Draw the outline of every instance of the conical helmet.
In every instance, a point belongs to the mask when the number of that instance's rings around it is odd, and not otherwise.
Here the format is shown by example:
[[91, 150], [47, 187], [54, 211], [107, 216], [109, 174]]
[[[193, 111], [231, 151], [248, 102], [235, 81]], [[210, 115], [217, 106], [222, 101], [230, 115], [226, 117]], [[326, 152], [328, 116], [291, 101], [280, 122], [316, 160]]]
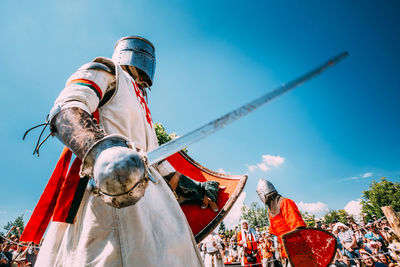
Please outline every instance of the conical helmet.
[[277, 192], [277, 191], [272, 183], [267, 180], [261, 179], [260, 179], [257, 186], [256, 191], [258, 195], [263, 203], [267, 203], [266, 202], [268, 198], [272, 193]]

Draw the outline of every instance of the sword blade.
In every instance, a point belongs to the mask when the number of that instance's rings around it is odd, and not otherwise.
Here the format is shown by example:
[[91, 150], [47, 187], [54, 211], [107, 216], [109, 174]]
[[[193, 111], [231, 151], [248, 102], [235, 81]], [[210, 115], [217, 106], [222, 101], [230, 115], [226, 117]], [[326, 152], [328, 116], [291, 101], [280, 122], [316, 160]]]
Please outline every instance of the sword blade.
[[327, 61], [327, 62], [323, 64], [294, 80], [275, 89], [252, 101], [204, 125], [189, 133], [164, 144], [148, 153], [148, 164], [152, 165], [183, 149], [193, 143], [211, 134], [233, 122], [248, 114], [263, 105], [313, 78], [332, 66], [347, 56], [348, 56], [348, 52], [344, 52]]

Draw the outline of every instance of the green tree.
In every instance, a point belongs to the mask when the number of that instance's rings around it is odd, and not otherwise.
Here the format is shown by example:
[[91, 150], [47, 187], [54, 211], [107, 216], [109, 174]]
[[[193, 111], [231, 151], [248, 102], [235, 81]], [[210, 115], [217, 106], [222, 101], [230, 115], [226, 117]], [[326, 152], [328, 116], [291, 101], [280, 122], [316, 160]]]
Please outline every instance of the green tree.
[[315, 219], [315, 215], [310, 214], [307, 212], [301, 212], [301, 215], [303, 219], [309, 228], [310, 227], [315, 227], [316, 220]]
[[219, 228], [219, 232], [221, 233], [225, 233], [226, 229], [225, 223], [222, 221], [220, 224]]
[[324, 222], [328, 224], [334, 222], [332, 221], [336, 220], [343, 223], [347, 223], [347, 221], [346, 217], [349, 216], [347, 212], [343, 209], [339, 210], [331, 210], [327, 213], [325, 215], [323, 218]]
[[[168, 134], [165, 129], [163, 125], [160, 123], [158, 122], [154, 124], [154, 126], [155, 130], [158, 141], [158, 143], [160, 146], [178, 137], [176, 133], [174, 133]], [[187, 148], [183, 148], [185, 149], [181, 149], [185, 152], [187, 152]]]
[[[339, 211], [338, 209], [339, 221], [344, 223], [347, 224], [347, 218], [348, 216], [353, 217], [349, 215], [344, 209], [340, 209]], [[353, 219], [354, 221], [354, 218]]]
[[328, 224], [331, 223], [336, 220], [339, 221], [339, 219], [338, 212], [335, 210], [331, 210], [329, 211], [325, 214], [323, 218], [324, 222]]
[[244, 205], [242, 208], [242, 212], [241, 219], [245, 219], [249, 221], [249, 226], [254, 227], [252, 228], [258, 227], [262, 228], [268, 225], [269, 225], [268, 214], [268, 212], [267, 207], [260, 207], [259, 203], [253, 202], [248, 206]]
[[14, 225], [16, 228], [14, 229], [12, 230], [10, 234], [13, 235], [19, 236], [18, 230], [16, 229], [17, 227], [20, 229], [20, 233], [22, 234], [22, 232], [24, 229], [24, 223], [23, 216], [21, 213], [21, 215], [17, 217], [14, 221], [9, 221], [4, 227], [5, 233], [7, 233]]
[[230, 230], [226, 229], [225, 232], [225, 236], [227, 236], [231, 237], [233, 234], [232, 230]]
[[154, 124], [154, 128], [156, 133], [159, 145], [161, 145], [170, 141], [177, 137], [175, 133], [169, 134], [166, 131], [164, 127], [161, 123], [158, 122]]
[[368, 190], [363, 191], [362, 200], [361, 202], [362, 206], [362, 211], [365, 215], [364, 220], [368, 220], [372, 219], [372, 215], [375, 215], [379, 218], [384, 216], [381, 207], [386, 206], [392, 206], [396, 211], [400, 211], [400, 183], [388, 181], [385, 177], [382, 177], [380, 182], [372, 181], [370, 185]]

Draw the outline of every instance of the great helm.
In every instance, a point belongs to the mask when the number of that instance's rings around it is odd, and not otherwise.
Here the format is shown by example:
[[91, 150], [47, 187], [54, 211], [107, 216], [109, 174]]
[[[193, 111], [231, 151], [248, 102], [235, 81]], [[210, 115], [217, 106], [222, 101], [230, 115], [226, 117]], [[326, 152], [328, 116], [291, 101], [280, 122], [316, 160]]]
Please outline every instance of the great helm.
[[129, 68], [134, 66], [134, 70], [138, 70], [137, 71], [136, 75], [138, 75], [150, 86], [152, 85], [153, 81], [156, 63], [155, 54], [155, 49], [152, 43], [148, 40], [142, 37], [136, 36], [128, 36], [120, 39], [116, 44], [114, 50], [112, 58], [115, 62], [122, 66], [125, 66], [128, 71], [133, 69]]
[[256, 191], [263, 203], [266, 203], [269, 197], [270, 196], [277, 191], [272, 183], [266, 180], [260, 179], [257, 186]]

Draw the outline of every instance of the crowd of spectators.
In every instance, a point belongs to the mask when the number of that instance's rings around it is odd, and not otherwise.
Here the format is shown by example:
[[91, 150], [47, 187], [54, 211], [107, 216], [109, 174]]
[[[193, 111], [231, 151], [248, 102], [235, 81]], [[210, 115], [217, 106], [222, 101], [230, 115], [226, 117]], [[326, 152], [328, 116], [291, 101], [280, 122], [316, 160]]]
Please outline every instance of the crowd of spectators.
[[[27, 243], [23, 242], [20, 242], [19, 238], [21, 235], [20, 228], [13, 226], [5, 236], [0, 236], [0, 267], [17, 267], [34, 266], [38, 252], [39, 252], [39, 246], [31, 242]], [[12, 232], [16, 232], [16, 234], [11, 234]]]
[[[337, 266], [340, 267], [388, 266], [389, 267], [400, 266], [400, 240], [389, 225], [387, 219], [383, 218], [379, 219], [375, 216], [367, 223], [361, 222], [357, 224], [352, 217], [348, 216], [346, 223], [339, 222], [335, 221], [329, 224], [321, 221], [317, 221], [314, 227], [327, 231], [336, 236], [337, 240], [337, 252], [330, 266], [333, 267]], [[256, 227], [255, 231], [258, 236], [257, 248], [262, 260], [263, 266], [285, 266], [284, 260], [280, 255], [280, 245], [276, 237], [268, 234], [268, 227]], [[240, 230], [238, 226], [233, 230], [227, 231], [218, 235], [221, 241], [221, 246], [220, 253], [225, 265], [236, 263], [242, 263], [243, 251], [242, 247], [237, 242], [237, 235]], [[199, 249], [203, 255], [207, 253], [204, 244], [199, 244]]]
[[390, 226], [386, 218], [379, 219], [373, 215], [373, 219], [366, 223], [362, 222], [356, 223], [352, 217], [348, 216], [346, 224], [339, 222], [334, 222], [328, 225], [326, 224], [321, 224], [322, 229], [332, 232], [337, 238], [338, 248], [334, 264], [337, 266], [388, 266], [400, 266], [400, 241], [399, 239]]
[[[388, 266], [389, 267], [400, 266], [400, 240], [396, 235], [385, 218], [378, 219], [375, 215], [369, 222], [365, 223], [363, 221], [356, 223], [352, 217], [348, 216], [347, 223], [344, 223], [335, 221], [329, 224], [319, 221], [317, 221], [314, 227], [327, 231], [335, 235], [337, 239], [337, 251], [331, 267], [337, 266], [340, 267]], [[13, 267], [34, 266], [39, 249], [38, 244], [19, 242], [20, 231], [18, 227], [12, 227], [6, 235], [0, 237], [0, 267]], [[256, 250], [262, 260], [262, 266], [284, 266], [284, 260], [280, 255], [280, 245], [276, 237], [268, 233], [268, 227], [256, 227], [255, 232], [257, 236]], [[213, 233], [219, 238], [212, 238], [213, 242], [217, 239], [218, 256], [225, 265], [237, 263], [241, 263], [244, 256], [243, 249], [237, 241], [237, 237], [241, 227], [237, 226], [234, 230], [227, 231], [219, 234]], [[199, 249], [203, 257], [207, 252], [205, 242], [199, 244]], [[17, 234], [10, 234], [13, 232]]]

